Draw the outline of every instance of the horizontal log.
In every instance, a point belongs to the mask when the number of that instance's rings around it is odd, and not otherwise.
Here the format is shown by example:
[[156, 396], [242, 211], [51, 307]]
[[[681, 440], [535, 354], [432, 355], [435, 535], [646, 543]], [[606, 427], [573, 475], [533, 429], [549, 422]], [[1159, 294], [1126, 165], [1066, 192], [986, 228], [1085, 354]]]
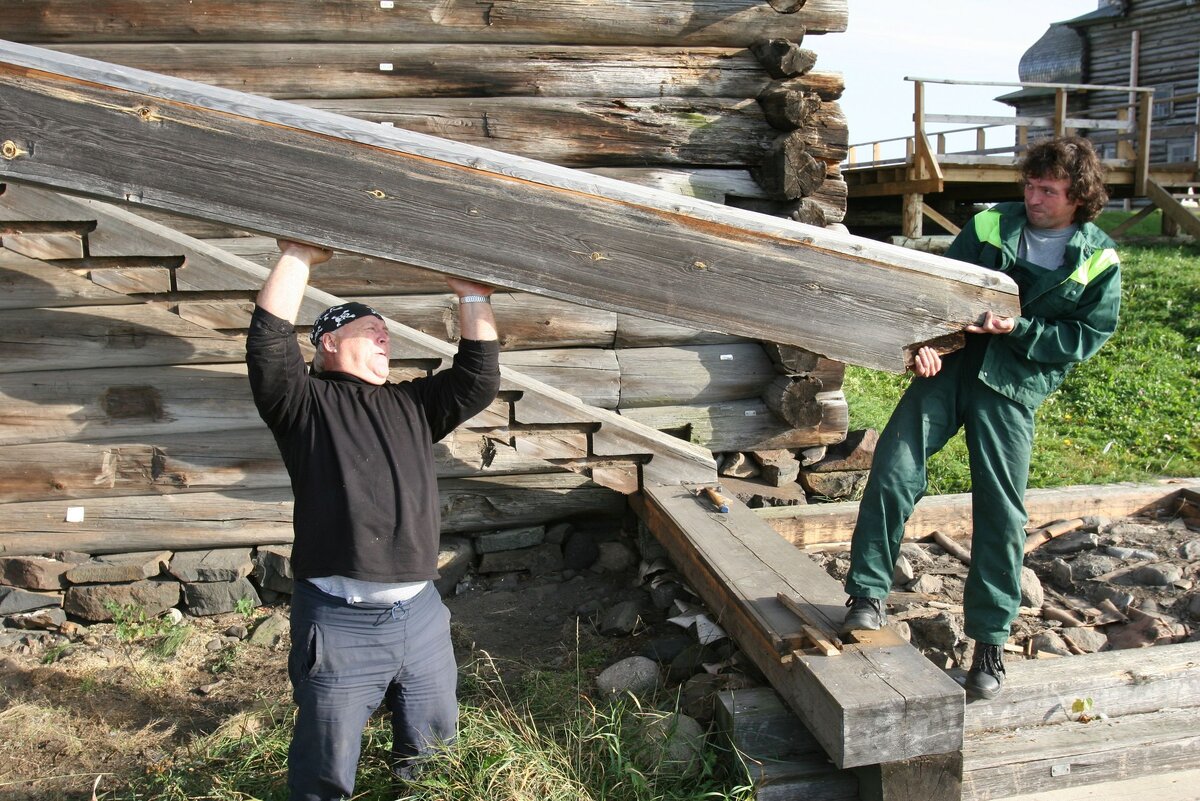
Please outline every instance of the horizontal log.
[[98, 286], [88, 279], [59, 268], [0, 247], [0, 309], [55, 308], [67, 308], [76, 306], [127, 305], [135, 302], [124, 295]]
[[[746, 48], [671, 48], [469, 44], [283, 43], [168, 43], [164, 44], [56, 44], [53, 49], [80, 56], [264, 96], [284, 99], [482, 97], [521, 96], [556, 97], [756, 97], [773, 83], [771, 78]], [[801, 76], [788, 84], [795, 91], [806, 91], [831, 100], [840, 93], [841, 75], [820, 73]]]
[[[85, 519], [79, 523], [65, 523], [66, 501], [0, 504], [0, 556], [29, 555], [69, 550], [95, 554], [167, 549], [184, 550], [286, 543], [292, 541], [292, 503], [290, 488], [222, 491], [88, 499], [83, 505]], [[448, 479], [438, 482], [443, 533], [469, 532], [509, 526], [542, 524], [582, 514], [589, 517], [620, 515], [625, 507], [625, 497], [572, 472], [480, 478]]]
[[[254, 428], [224, 429], [188, 434], [173, 434], [150, 440], [121, 439], [86, 442], [42, 442], [34, 444], [0, 446], [0, 503], [62, 499], [78, 499], [187, 492], [288, 487], [289, 482], [275, 442], [265, 424]], [[481, 433], [459, 429], [433, 446], [438, 477], [455, 478], [497, 474], [552, 472], [559, 470], [542, 459], [522, 455], [517, 450]], [[525, 441], [536, 442], [540, 435], [532, 432], [524, 434]]]
[[[1113, 518], [1128, 516], [1164, 508], [1181, 488], [1200, 489], [1200, 479], [1173, 479], [1147, 484], [1120, 484], [1027, 490], [1025, 500], [1029, 526], [1038, 527], [1060, 519], [1098, 515]], [[814, 504], [801, 508], [781, 508], [756, 510], [777, 532], [797, 546], [849, 541], [858, 512], [858, 502]], [[913, 540], [929, 536], [936, 530], [953, 537], [965, 537], [971, 534], [971, 496], [967, 494], [928, 495], [919, 501], [905, 528], [905, 538]]]
[[795, 428], [775, 416], [759, 398], [719, 403], [621, 409], [622, 416], [717, 452], [766, 450], [836, 444], [844, 440], [848, 429], [848, 409], [844, 396], [839, 391], [819, 394], [816, 399], [821, 411], [820, 422], [809, 427]]
[[156, 0], [30, 0], [0, 6], [0, 27], [10, 39], [32, 42], [245, 41], [556, 43], [747, 46], [765, 38], [802, 38], [806, 33], [845, 31], [848, 19], [848, 0], [810, 0], [795, 14], [782, 14], [760, 0], [709, 0], [702, 5], [683, 0], [597, 2], [593, 0], [541, 0], [535, 3], [513, 2], [448, 4], [440, 0], [408, 0], [391, 4], [357, 2], [350, 0], [270, 0], [247, 4], [221, 0], [194, 0], [166, 15]]
[[[955, 331], [988, 311], [1017, 314], [1015, 284], [1000, 273], [937, 257], [499, 154], [269, 100], [10, 43], [0, 46], [0, 124], [15, 157], [0, 161], [0, 176], [187, 213], [368, 255], [389, 257], [491, 283], [690, 326], [807, 347], [839, 361], [901, 371], [907, 346]], [[293, 191], [296, 185], [312, 186], [320, 175], [320, 204]], [[398, 249], [393, 231], [406, 233]]]
[[774, 366], [758, 343], [734, 343], [718, 345], [705, 345], [676, 348], [649, 348], [623, 349], [616, 352], [621, 378], [620, 409], [687, 403], [712, 403], [746, 398], [757, 393], [775, 377]]
[[595, 348], [566, 348], [568, 349], [510, 351], [501, 353], [501, 365], [510, 367], [530, 377], [551, 385], [578, 398], [586, 404], [605, 409], [615, 409], [620, 401], [622, 379], [615, 351]]
[[614, 345], [619, 348], [646, 348], [748, 342], [745, 338], [717, 332], [705, 331], [694, 328], [681, 326], [628, 314], [618, 313]]

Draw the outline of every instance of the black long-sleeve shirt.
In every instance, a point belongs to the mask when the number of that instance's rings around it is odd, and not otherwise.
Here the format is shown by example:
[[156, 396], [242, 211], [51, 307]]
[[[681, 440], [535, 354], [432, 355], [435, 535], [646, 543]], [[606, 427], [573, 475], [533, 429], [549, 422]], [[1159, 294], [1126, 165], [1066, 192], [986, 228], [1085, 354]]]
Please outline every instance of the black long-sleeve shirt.
[[297, 579], [336, 575], [367, 581], [402, 582], [436, 579], [440, 510], [432, 445], [483, 409], [495, 398], [500, 384], [497, 341], [461, 340], [451, 368], [428, 378], [376, 386], [339, 371], [309, 375], [296, 339], [294, 325], [256, 306], [247, 339], [247, 363], [251, 387], [258, 411], [273, 433], [290, 477], [295, 501], [292, 567]]

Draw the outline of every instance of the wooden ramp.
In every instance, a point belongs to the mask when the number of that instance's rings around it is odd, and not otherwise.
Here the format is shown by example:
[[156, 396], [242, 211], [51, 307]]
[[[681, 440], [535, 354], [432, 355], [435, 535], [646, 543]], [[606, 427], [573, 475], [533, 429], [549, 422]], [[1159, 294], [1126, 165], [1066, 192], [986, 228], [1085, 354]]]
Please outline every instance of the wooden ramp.
[[0, 42], [0, 177], [169, 211], [372, 256], [387, 258], [490, 283], [673, 323], [804, 347], [835, 360], [898, 372], [903, 370], [917, 345], [955, 334], [990, 310], [1008, 316], [1019, 313], [1015, 284], [1000, 273], [831, 231], [302, 107], [42, 49]]

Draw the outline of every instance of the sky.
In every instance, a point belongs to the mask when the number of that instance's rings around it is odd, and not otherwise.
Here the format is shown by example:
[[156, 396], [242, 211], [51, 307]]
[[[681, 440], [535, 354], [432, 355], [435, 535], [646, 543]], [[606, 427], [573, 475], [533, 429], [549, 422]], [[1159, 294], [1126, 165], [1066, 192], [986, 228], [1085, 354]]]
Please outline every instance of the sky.
[[[914, 87], [905, 76], [996, 82], [1018, 81], [1018, 63], [1023, 53], [1044, 34], [1051, 23], [1072, 18], [1097, 9], [1098, 0], [1007, 0], [987, 2], [980, 0], [849, 0], [849, 24], [847, 32], [805, 37], [803, 46], [818, 53], [816, 70], [844, 73], [846, 90], [839, 102], [848, 119], [851, 144], [912, 134]], [[1012, 108], [991, 99], [1016, 89], [1003, 87], [927, 87], [926, 113], [1013, 115]], [[883, 151], [885, 157], [902, 155], [902, 145], [894, 152]]]

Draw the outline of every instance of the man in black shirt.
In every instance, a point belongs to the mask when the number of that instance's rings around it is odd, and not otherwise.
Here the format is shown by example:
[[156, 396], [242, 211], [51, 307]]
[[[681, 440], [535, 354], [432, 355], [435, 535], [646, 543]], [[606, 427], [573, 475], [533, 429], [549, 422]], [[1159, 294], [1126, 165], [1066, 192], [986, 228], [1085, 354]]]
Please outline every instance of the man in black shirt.
[[446, 280], [459, 300], [461, 341], [452, 367], [433, 376], [396, 384], [389, 381], [389, 334], [380, 314], [360, 302], [337, 305], [316, 318], [310, 338], [317, 350], [311, 374], [305, 367], [294, 329], [311, 267], [330, 258], [329, 250], [281, 240], [282, 255], [260, 291], [247, 342], [249, 377], [257, 408], [274, 435], [290, 477], [294, 496], [293, 594], [289, 667], [298, 713], [289, 756], [288, 781], [291, 801], [328, 801], [352, 796], [362, 733], [370, 714], [384, 701], [393, 714], [395, 770], [400, 777], [410, 775], [416, 760], [437, 744], [454, 739], [457, 724], [456, 669], [449, 634], [449, 613], [430, 580], [436, 578], [440, 518], [432, 445], [488, 406], [499, 391], [498, 341], [489, 299], [493, 288], [452, 277]]

